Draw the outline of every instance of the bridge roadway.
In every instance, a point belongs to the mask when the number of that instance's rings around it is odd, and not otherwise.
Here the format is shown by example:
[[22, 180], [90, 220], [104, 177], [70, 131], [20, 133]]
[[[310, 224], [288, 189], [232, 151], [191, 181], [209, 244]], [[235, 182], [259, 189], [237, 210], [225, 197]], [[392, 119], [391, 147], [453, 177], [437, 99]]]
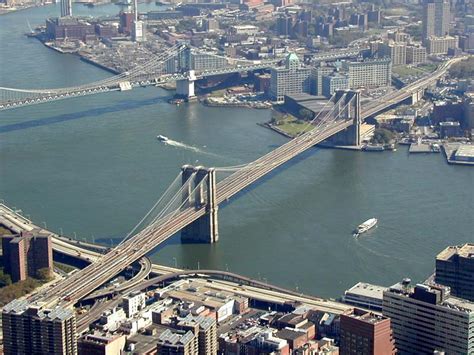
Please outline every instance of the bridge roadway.
[[[92, 264], [59, 284], [43, 296], [44, 304], [51, 305], [59, 302], [65, 306], [70, 306], [90, 293], [140, 257], [145, 254], [192, 222], [206, 214], [205, 207], [198, 208], [188, 207], [182, 211], [166, 216], [158, 223], [145, 229], [97, 262]], [[217, 184], [217, 204], [225, 201], [261, 177], [302, 152], [350, 126], [352, 121], [335, 122], [330, 126], [308, 132], [296, 138], [258, 159], [249, 165], [253, 169], [242, 169]], [[402, 101], [418, 90], [437, 80], [446, 73], [450, 66], [463, 58], [454, 58], [444, 64], [429, 76], [421, 79], [405, 87], [399, 92], [390, 94], [371, 105], [361, 113], [362, 117], [367, 117], [392, 105], [398, 100]]]
[[363, 120], [367, 118], [375, 115], [393, 105], [400, 103], [419, 91], [424, 89], [445, 75], [451, 66], [456, 63], [467, 58], [467, 56], [462, 56], [453, 58], [441, 64], [439, 68], [429, 75], [421, 78], [397, 91], [388, 94], [376, 100], [370, 102], [364, 106], [364, 110], [360, 113]]
[[[60, 303], [64, 306], [71, 306], [117, 274], [129, 265], [192, 222], [206, 214], [205, 207], [197, 208], [189, 207], [182, 210], [165, 216], [157, 224], [150, 226], [135, 236], [84, 269], [76, 273], [49, 290], [42, 297], [41, 302], [48, 306]], [[225, 201], [261, 177], [302, 152], [350, 126], [352, 120], [335, 122], [319, 129], [308, 132], [294, 139], [262, 157], [249, 165], [252, 169], [242, 169], [217, 184], [217, 204]], [[456, 58], [444, 64], [431, 75], [403, 88], [401, 93], [389, 94], [387, 98], [380, 101], [363, 112], [361, 116], [366, 117], [391, 105], [397, 100], [408, 97], [413, 93], [441, 77], [453, 63], [462, 58]]]
[[[48, 307], [59, 302], [64, 306], [71, 306], [117, 274], [127, 266], [145, 254], [192, 222], [204, 215], [206, 212], [204, 207], [198, 208], [188, 207], [183, 210], [164, 217], [158, 223], [147, 228], [81, 271], [77, 272], [51, 289], [41, 298]], [[285, 144], [252, 163], [253, 170], [244, 169], [235, 173], [222, 181], [217, 186], [217, 203], [223, 202], [267, 173], [309, 148], [351, 125], [352, 120], [334, 123], [330, 126], [311, 131]]]

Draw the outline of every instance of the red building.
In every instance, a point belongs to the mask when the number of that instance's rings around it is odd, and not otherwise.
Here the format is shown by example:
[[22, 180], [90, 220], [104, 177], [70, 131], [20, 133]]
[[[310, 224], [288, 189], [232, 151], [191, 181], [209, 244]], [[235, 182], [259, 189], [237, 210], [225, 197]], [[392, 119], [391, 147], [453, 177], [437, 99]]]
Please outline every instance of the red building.
[[132, 30], [132, 27], [134, 19], [134, 14], [130, 12], [120, 12], [119, 17], [119, 32], [121, 33], [130, 34]]
[[20, 235], [8, 235], [2, 237], [2, 242], [3, 260], [5, 272], [11, 276], [13, 282], [22, 281], [29, 277], [38, 277], [38, 271], [42, 269], [48, 269], [51, 274], [53, 269], [52, 245], [50, 235], [33, 235], [28, 233], [24, 233]]
[[367, 355], [391, 355], [396, 354], [392, 333], [390, 318], [355, 308], [353, 312], [349, 314], [341, 315], [340, 320], [340, 355], [348, 354]]

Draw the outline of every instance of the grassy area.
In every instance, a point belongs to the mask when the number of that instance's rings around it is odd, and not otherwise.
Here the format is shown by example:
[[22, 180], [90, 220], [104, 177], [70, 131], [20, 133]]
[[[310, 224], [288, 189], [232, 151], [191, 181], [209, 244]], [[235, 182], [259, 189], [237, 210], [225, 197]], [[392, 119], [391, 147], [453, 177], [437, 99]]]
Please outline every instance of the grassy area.
[[299, 120], [295, 117], [289, 114], [276, 113], [273, 117], [274, 118], [272, 123], [279, 129], [291, 136], [295, 136], [301, 133], [311, 130], [313, 126], [307, 124], [309, 123], [303, 120]]
[[55, 267], [61, 270], [66, 273], [70, 273], [72, 271], [77, 269], [69, 265], [57, 262], [54, 262], [54, 267]]
[[431, 63], [424, 63], [426, 64], [422, 64], [418, 65], [418, 69], [419, 69], [425, 72], [430, 73], [436, 70], [438, 66], [437, 64]]
[[404, 78], [410, 76], [415, 76], [419, 75], [424, 74], [424, 71], [419, 69], [420, 68], [399, 65], [401, 66], [393, 66], [392, 70], [394, 74], [398, 74], [401, 78]]

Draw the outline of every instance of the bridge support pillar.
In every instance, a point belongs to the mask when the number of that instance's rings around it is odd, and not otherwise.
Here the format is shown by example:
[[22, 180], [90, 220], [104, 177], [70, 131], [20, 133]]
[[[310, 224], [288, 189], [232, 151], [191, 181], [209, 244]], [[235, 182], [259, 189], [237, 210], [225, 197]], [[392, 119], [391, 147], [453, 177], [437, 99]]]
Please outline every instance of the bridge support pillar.
[[337, 91], [335, 99], [337, 103], [344, 95], [346, 95], [344, 99], [340, 104], [344, 106], [351, 103], [347, 109], [348, 118], [353, 118], [353, 124], [349, 127], [343, 131], [337, 134], [332, 137], [331, 142], [336, 145], [355, 146], [361, 146], [361, 138], [360, 127], [362, 123], [360, 111], [360, 91]]
[[196, 78], [194, 71], [195, 70], [189, 70], [188, 74], [186, 79], [178, 80], [176, 83], [176, 96], [184, 98], [188, 100], [194, 98], [195, 96], [195, 85], [194, 85]]
[[192, 174], [195, 174], [193, 180], [183, 192], [183, 201], [187, 201], [196, 208], [200, 208], [205, 204], [206, 214], [181, 230], [181, 240], [185, 243], [213, 243], [217, 242], [219, 238], [218, 233], [218, 221], [217, 217], [218, 207], [216, 200], [216, 173], [214, 169], [206, 169], [202, 167], [194, 167], [187, 165], [182, 167], [183, 175], [182, 179], [184, 184], [190, 178]]
[[418, 102], [423, 98], [424, 94], [424, 89], [420, 89], [412, 94], [411, 99], [411, 103], [412, 105], [417, 103]]

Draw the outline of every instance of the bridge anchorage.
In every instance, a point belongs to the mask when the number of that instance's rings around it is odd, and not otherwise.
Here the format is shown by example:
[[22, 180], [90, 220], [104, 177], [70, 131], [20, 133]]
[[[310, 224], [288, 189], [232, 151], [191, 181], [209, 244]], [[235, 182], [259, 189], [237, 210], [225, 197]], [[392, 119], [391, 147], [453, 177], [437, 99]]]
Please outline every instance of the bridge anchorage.
[[216, 171], [212, 168], [196, 167], [189, 165], [182, 166], [182, 185], [186, 186], [183, 192], [183, 208], [188, 208], [193, 206], [196, 210], [205, 207], [205, 214], [188, 225], [181, 230], [181, 241], [184, 243], [213, 243], [217, 242], [219, 238], [218, 231], [218, 223], [217, 216], [218, 206], [216, 198]]

